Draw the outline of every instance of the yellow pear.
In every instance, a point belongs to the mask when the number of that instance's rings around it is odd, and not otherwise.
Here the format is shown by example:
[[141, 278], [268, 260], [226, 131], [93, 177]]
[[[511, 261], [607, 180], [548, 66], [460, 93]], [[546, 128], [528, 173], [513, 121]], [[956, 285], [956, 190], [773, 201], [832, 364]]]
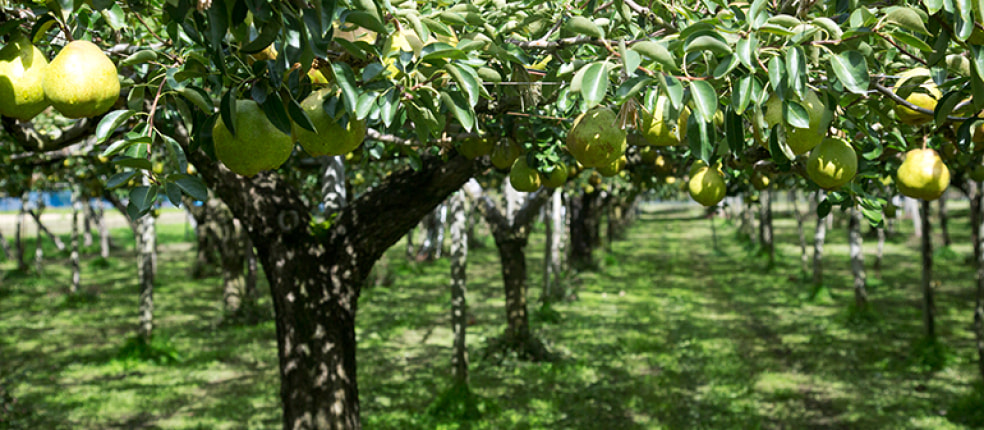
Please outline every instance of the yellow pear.
[[718, 170], [705, 166], [696, 169], [691, 175], [688, 185], [688, 189], [691, 196], [694, 200], [703, 205], [708, 207], [717, 205], [725, 197], [726, 189], [726, 184], [722, 176]]
[[527, 162], [526, 157], [518, 157], [511, 167], [509, 177], [511, 186], [518, 191], [523, 192], [533, 192], [539, 189], [541, 185], [541, 179], [537, 170], [530, 167]]
[[366, 132], [366, 125], [364, 121], [355, 119], [352, 116], [344, 128], [323, 109], [323, 101], [332, 94], [331, 89], [323, 89], [314, 92], [302, 101], [301, 106], [315, 127], [315, 132], [304, 129], [296, 124], [292, 124], [293, 133], [304, 150], [312, 156], [328, 155], [333, 156], [343, 155], [351, 152], [363, 143]]
[[674, 110], [668, 97], [660, 96], [655, 103], [654, 110], [651, 114], [643, 110], [640, 116], [640, 131], [648, 144], [655, 146], [671, 146], [680, 145], [685, 140], [687, 129], [687, 122], [691, 112], [686, 106], [679, 112]]
[[213, 129], [213, 140], [216, 157], [231, 171], [244, 176], [253, 176], [261, 171], [277, 168], [289, 158], [294, 146], [292, 136], [280, 130], [270, 122], [258, 104], [251, 100], [236, 100], [235, 135], [226, 127], [220, 115]]
[[908, 152], [896, 175], [898, 188], [901, 193], [909, 197], [927, 200], [937, 200], [948, 187], [950, 180], [949, 170], [935, 150], [931, 149], [915, 149]]
[[756, 190], [762, 190], [767, 189], [771, 182], [771, 179], [766, 175], [758, 171], [753, 171], [750, 181], [753, 186]]
[[587, 167], [603, 167], [609, 165], [623, 155], [626, 149], [626, 132], [616, 124], [616, 115], [612, 110], [602, 107], [597, 107], [577, 117], [566, 138], [566, 147], [576, 160]]
[[45, 69], [48, 63], [41, 51], [37, 48], [23, 35], [17, 34], [10, 42], [0, 50], [0, 115], [14, 118], [24, 121], [29, 121], [46, 108], [49, 104], [44, 92], [42, 83]]
[[[930, 71], [924, 68], [915, 68], [899, 74], [900, 78], [896, 83], [896, 93], [898, 88], [910, 85], [919, 85], [904, 99], [910, 103], [919, 107], [933, 111], [942, 95], [942, 93], [931, 78]], [[932, 115], [920, 112], [900, 104], [896, 104], [894, 110], [899, 121], [909, 125], [921, 125], [932, 121]]]
[[811, 151], [810, 156], [806, 164], [806, 170], [809, 177], [820, 187], [828, 190], [838, 188], [851, 181], [857, 172], [857, 156], [855, 151], [849, 143], [842, 139], [828, 138]]
[[92, 117], [105, 113], [114, 105], [120, 94], [120, 83], [116, 67], [97, 45], [83, 40], [77, 40], [66, 45], [44, 70], [43, 88], [46, 96], [54, 108], [63, 115], [70, 118]]

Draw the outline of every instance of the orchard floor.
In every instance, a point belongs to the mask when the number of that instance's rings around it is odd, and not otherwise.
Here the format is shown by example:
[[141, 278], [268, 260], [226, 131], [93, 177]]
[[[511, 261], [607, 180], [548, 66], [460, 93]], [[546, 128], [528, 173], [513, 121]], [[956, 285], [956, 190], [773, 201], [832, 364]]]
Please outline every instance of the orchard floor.
[[[478, 396], [482, 418], [468, 421], [432, 414], [428, 407], [448, 388], [450, 375], [449, 263], [417, 264], [405, 262], [402, 243], [392, 248], [376, 273], [394, 282], [364, 290], [359, 305], [359, 377], [363, 424], [368, 429], [840, 429], [945, 429], [984, 424], [984, 396], [977, 390], [971, 319], [974, 298], [966, 203], [951, 204], [953, 247], [937, 251], [937, 324], [947, 361], [942, 370], [930, 370], [918, 348], [922, 332], [917, 245], [908, 222], [886, 244], [884, 272], [871, 271], [876, 246], [868, 235], [865, 250], [873, 314], [851, 312], [853, 300], [844, 226], [829, 231], [824, 272], [833, 297], [810, 298], [811, 287], [802, 277], [795, 225], [788, 215], [777, 214], [778, 263], [772, 270], [729, 221], [716, 218], [717, 248], [707, 219], [694, 206], [653, 206], [610, 251], [596, 253], [603, 269], [570, 280], [578, 299], [538, 311], [543, 241], [541, 228], [528, 246], [531, 311], [536, 332], [559, 358], [551, 363], [524, 363], [507, 356], [484, 356], [485, 345], [503, 329], [502, 291], [497, 256], [488, 237], [484, 248], [469, 250], [469, 298], [474, 324], [468, 327], [472, 389]], [[97, 429], [108, 428], [227, 429], [279, 427], [278, 383], [274, 323], [268, 318], [256, 325], [223, 323], [219, 277], [192, 282], [187, 276], [193, 254], [181, 223], [161, 226], [161, 254], [156, 292], [156, 346], [169, 353], [160, 363], [135, 360], [120, 351], [136, 326], [137, 295], [131, 236], [122, 229], [113, 234], [122, 248], [108, 262], [89, 257], [83, 263], [84, 294], [75, 300], [65, 295], [70, 271], [65, 256], [52, 249], [43, 276], [15, 274], [11, 261], [0, 261], [0, 429]], [[260, 306], [270, 312], [265, 282]]]

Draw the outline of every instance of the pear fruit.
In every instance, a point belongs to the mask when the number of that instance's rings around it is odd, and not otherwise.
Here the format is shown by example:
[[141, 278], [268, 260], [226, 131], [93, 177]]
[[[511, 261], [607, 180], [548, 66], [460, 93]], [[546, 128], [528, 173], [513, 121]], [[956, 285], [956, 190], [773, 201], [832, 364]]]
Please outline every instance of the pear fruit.
[[563, 186], [566, 182], [569, 176], [569, 173], [567, 165], [559, 162], [549, 174], [545, 174], [541, 173], [541, 181], [543, 185], [549, 188], [558, 188]]
[[857, 172], [857, 156], [855, 151], [849, 143], [842, 139], [828, 138], [811, 151], [810, 156], [806, 164], [806, 170], [809, 177], [820, 187], [828, 190], [838, 188], [850, 182]]
[[627, 160], [625, 156], [623, 156], [606, 166], [598, 167], [597, 170], [603, 177], [612, 177], [619, 174], [623, 170], [627, 163]]
[[769, 177], [758, 171], [754, 171], [751, 176], [750, 182], [755, 189], [760, 191], [766, 189], [770, 185], [771, 181]]
[[899, 191], [906, 196], [930, 201], [938, 199], [948, 187], [950, 180], [950, 172], [936, 151], [932, 149], [915, 149], [908, 152], [896, 175], [896, 181]]
[[14, 118], [24, 121], [29, 121], [46, 108], [49, 104], [44, 92], [42, 83], [45, 69], [48, 63], [41, 51], [37, 48], [23, 35], [17, 35], [10, 42], [0, 50], [0, 115]]
[[692, 173], [688, 185], [688, 189], [692, 198], [699, 203], [707, 207], [715, 206], [725, 197], [726, 189], [726, 184], [721, 174], [718, 170], [705, 165], [697, 168]]
[[[898, 88], [913, 85], [919, 85], [904, 99], [912, 104], [931, 111], [935, 110], [938, 100], [942, 97], [942, 93], [931, 78], [930, 71], [924, 68], [915, 68], [899, 74], [900, 78], [896, 83], [896, 94]], [[895, 104], [894, 110], [899, 121], [906, 124], [916, 126], [928, 123], [933, 120], [932, 116], [899, 104]]]
[[283, 132], [270, 122], [258, 104], [251, 100], [236, 100], [235, 135], [233, 135], [223, 122], [220, 116], [212, 130], [216, 157], [230, 170], [243, 176], [253, 176], [264, 170], [275, 169], [284, 163], [290, 156], [294, 146], [293, 137], [289, 134]]
[[457, 149], [460, 154], [471, 159], [475, 159], [490, 154], [495, 146], [495, 141], [486, 136], [481, 137], [469, 137], [462, 140]]
[[655, 146], [676, 146], [684, 142], [687, 130], [687, 124], [690, 114], [689, 108], [684, 107], [682, 111], [674, 110], [668, 97], [660, 96], [655, 103], [654, 110], [651, 114], [643, 110], [640, 116], [641, 121], [640, 131], [648, 144]]
[[506, 137], [499, 140], [492, 150], [491, 159], [492, 164], [497, 168], [502, 170], [509, 169], [513, 166], [515, 160], [523, 154], [522, 148], [511, 138]]
[[624, 154], [627, 146], [626, 137], [626, 132], [616, 124], [616, 115], [612, 110], [602, 107], [597, 107], [577, 117], [566, 139], [566, 147], [576, 160], [587, 167], [604, 167], [609, 165]]
[[541, 179], [538, 171], [530, 167], [527, 162], [526, 157], [518, 157], [511, 167], [509, 177], [511, 186], [518, 191], [523, 192], [533, 192], [539, 189], [541, 185]]
[[77, 40], [66, 45], [44, 70], [43, 86], [45, 94], [53, 107], [63, 115], [69, 118], [78, 118], [98, 116], [106, 112], [114, 105], [120, 94], [120, 83], [116, 67], [97, 45], [83, 40]]
[[313, 92], [300, 105], [315, 127], [315, 132], [304, 129], [296, 124], [292, 125], [293, 132], [302, 148], [309, 154], [315, 157], [325, 155], [335, 156], [344, 155], [351, 152], [363, 143], [366, 132], [366, 125], [364, 121], [351, 118], [345, 128], [340, 124], [323, 109], [323, 101], [333, 93], [328, 88]]
[[809, 128], [797, 128], [783, 122], [782, 111], [782, 101], [774, 93], [767, 102], [764, 116], [769, 127], [779, 124], [786, 124], [786, 143], [795, 155], [800, 155], [809, 151], [822, 142], [825, 133], [823, 121], [826, 113], [826, 108], [816, 93], [808, 89], [802, 99], [794, 97], [793, 100], [806, 108], [809, 118]]

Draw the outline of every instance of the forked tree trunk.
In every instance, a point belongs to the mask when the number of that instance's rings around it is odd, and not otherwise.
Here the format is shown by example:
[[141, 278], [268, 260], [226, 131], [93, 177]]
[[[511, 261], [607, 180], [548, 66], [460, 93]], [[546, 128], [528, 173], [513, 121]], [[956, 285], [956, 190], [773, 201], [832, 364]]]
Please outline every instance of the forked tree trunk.
[[974, 249], [976, 286], [975, 291], [975, 307], [973, 317], [973, 322], [978, 360], [978, 369], [980, 376], [984, 381], [984, 237], [982, 237], [982, 225], [984, 218], [982, 211], [982, 199], [984, 195], [980, 183], [968, 181], [970, 203], [972, 231], [972, 240]]
[[453, 379], [456, 385], [468, 385], [468, 353], [466, 341], [467, 319], [467, 303], [466, 299], [467, 283], [466, 273], [468, 248], [467, 229], [467, 216], [464, 193], [460, 191], [452, 195], [449, 202], [451, 246], [451, 319], [453, 330], [453, 352], [452, 359]]
[[795, 190], [790, 190], [789, 194], [789, 198], [792, 204], [794, 216], [797, 224], [797, 233], [801, 251], [801, 270], [804, 274], [808, 272], [809, 260], [804, 226], [805, 214], [798, 209], [798, 198]]
[[[356, 360], [355, 318], [359, 293], [374, 263], [416, 223], [473, 175], [477, 165], [461, 156], [449, 160], [425, 159], [419, 170], [403, 169], [352, 201], [337, 213], [327, 232], [316, 235], [308, 228], [312, 211], [296, 188], [276, 173], [264, 172], [250, 178], [243, 178], [221, 167], [202, 152], [187, 150], [189, 158], [249, 232], [268, 281], [275, 311], [281, 383], [282, 420], [284, 429], [360, 429]], [[187, 149], [191, 140], [179, 124], [177, 139]]]
[[858, 310], [863, 309], [867, 307], [867, 301], [866, 280], [864, 268], [863, 245], [863, 238], [861, 233], [862, 213], [855, 207], [851, 209], [851, 216], [849, 222], [849, 248], [851, 265], [854, 282], [853, 283], [854, 289], [855, 305]]
[[942, 237], [944, 246], [947, 247], [951, 245], [951, 240], [948, 227], [948, 211], [946, 203], [946, 194], [945, 191], [938, 200], [939, 207], [939, 211], [938, 215], [940, 224]]
[[923, 308], [924, 324], [927, 338], [931, 339], [935, 339], [935, 312], [934, 293], [932, 289], [932, 270], [933, 260], [932, 256], [931, 225], [930, 220], [931, 202], [923, 200], [921, 204], [922, 213], [920, 217], [922, 234], [921, 241], [922, 263], [922, 276]]
[[[817, 221], [816, 229], [814, 237], [813, 264], [813, 283], [815, 286], [819, 286], [823, 285], [823, 248], [825, 240], [827, 227], [826, 219], [818, 216]], [[825, 197], [822, 193], [818, 193], [818, 198], [822, 201]]]
[[[81, 280], [79, 246], [80, 248], [79, 233], [79, 213], [82, 211], [81, 192], [76, 186], [72, 193], [72, 206], [73, 210], [71, 232], [71, 252], [72, 274], [72, 282], [70, 288], [70, 293], [74, 295], [79, 292]], [[91, 239], [91, 233], [89, 237]]]

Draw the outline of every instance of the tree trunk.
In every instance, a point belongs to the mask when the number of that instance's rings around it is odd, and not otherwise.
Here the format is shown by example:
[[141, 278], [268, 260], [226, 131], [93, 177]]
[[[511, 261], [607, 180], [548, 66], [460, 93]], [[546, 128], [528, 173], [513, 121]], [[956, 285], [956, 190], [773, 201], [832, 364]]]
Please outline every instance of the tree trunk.
[[[827, 226], [825, 218], [818, 217], [814, 239], [813, 264], [813, 284], [818, 287], [823, 285], [823, 248], [825, 240]], [[818, 198], [822, 199], [825, 198], [822, 194], [818, 194]]]
[[[37, 228], [35, 254], [35, 271], [39, 277], [43, 274], [43, 268], [44, 254], [43, 247], [42, 232], [47, 230], [41, 222], [40, 218], [45, 208], [45, 204], [43, 200], [39, 198], [36, 211], [29, 212], [35, 220]], [[60, 249], [64, 247], [63, 243]]]
[[923, 223], [921, 222], [919, 201], [909, 197], [904, 197], [903, 203], [904, 213], [910, 216], [913, 221], [914, 235], [917, 238], [922, 236], [922, 229]]
[[41, 241], [42, 233], [51, 240], [59, 251], [63, 251], [67, 248], [65, 244], [58, 236], [51, 233], [49, 229], [42, 223], [41, 218], [43, 212], [46, 207], [44, 201], [39, 199], [38, 203], [38, 207], [36, 211], [30, 211], [29, 213], [35, 221], [38, 229], [37, 237], [38, 241]]
[[207, 203], [210, 218], [209, 222], [216, 226], [216, 242], [218, 243], [223, 277], [223, 299], [226, 315], [233, 315], [237, 314], [242, 310], [244, 302], [250, 298], [246, 293], [244, 269], [246, 246], [245, 236], [238, 224], [226, 206], [219, 199], [210, 199]]
[[792, 204], [795, 218], [797, 225], [797, 230], [798, 238], [801, 250], [801, 270], [804, 274], [808, 272], [809, 260], [807, 250], [807, 245], [805, 235], [804, 223], [805, 219], [805, 214], [800, 211], [798, 207], [798, 199], [795, 189], [789, 191], [789, 198]]
[[855, 207], [851, 209], [851, 217], [849, 221], [849, 248], [851, 265], [854, 281], [853, 283], [854, 287], [855, 305], [858, 310], [866, 308], [867, 304], [866, 279], [864, 269], [864, 258], [862, 250], [863, 244], [863, 240], [861, 232], [862, 216], [861, 212]]
[[153, 318], [154, 304], [153, 298], [154, 280], [154, 269], [153, 256], [156, 243], [156, 237], [155, 218], [148, 213], [136, 221], [137, 225], [136, 238], [139, 291], [139, 316], [138, 335], [145, 339], [150, 339], [152, 335], [154, 322]]
[[11, 253], [10, 245], [6, 239], [0, 231], [0, 250], [4, 259], [10, 259]]
[[951, 240], [948, 228], [948, 212], [946, 202], [946, 195], [945, 191], [938, 200], [939, 208], [939, 213], [938, 213], [941, 230], [942, 237], [945, 248], [951, 246]]
[[760, 193], [761, 203], [760, 238], [762, 245], [762, 250], [768, 255], [768, 267], [771, 268], [775, 265], [775, 257], [774, 234], [772, 218], [772, 205], [771, 201], [772, 193], [771, 189], [768, 188]]
[[564, 213], [563, 194], [561, 190], [554, 190], [550, 201], [546, 207], [546, 215], [545, 230], [546, 234], [545, 245], [542, 301], [546, 303], [558, 301], [563, 299], [564, 293], [560, 280], [562, 269], [561, 261], [564, 226]]
[[447, 219], [447, 205], [441, 204], [430, 214], [424, 218], [423, 224], [425, 232], [424, 240], [417, 254], [417, 261], [434, 261], [441, 258], [444, 238], [444, 231]]
[[982, 198], [984, 198], [984, 191], [979, 183], [969, 181], [969, 192], [971, 211], [972, 237], [976, 269], [975, 272], [976, 278], [975, 307], [973, 316], [976, 345], [978, 356], [978, 369], [980, 376], [984, 381], [984, 238], [981, 233], [984, 220], [982, 209]]
[[25, 192], [21, 194], [21, 207], [16, 220], [15, 239], [16, 254], [18, 271], [22, 272], [26, 272], [28, 268], [25, 257], [26, 251], [26, 247], [23, 238], [23, 234], [25, 215], [28, 211], [27, 207], [29, 194]]
[[579, 196], [575, 196], [570, 199], [570, 211], [571, 217], [569, 238], [570, 242], [570, 264], [575, 268], [581, 270], [594, 268], [595, 264], [593, 256], [593, 243], [592, 234], [594, 230], [593, 225], [596, 216], [593, 212], [594, 208], [593, 202], [596, 198], [596, 193], [583, 193]]
[[877, 237], [878, 241], [877, 245], [876, 260], [874, 264], [875, 271], [876, 270], [880, 276], [880, 273], [883, 259], [884, 249], [886, 235], [884, 227], [877, 227]]
[[[77, 294], [80, 288], [81, 278], [80, 260], [79, 249], [80, 245], [79, 240], [79, 214], [82, 209], [81, 192], [77, 187], [73, 187], [72, 198], [72, 207], [71, 246], [72, 280], [70, 291], [71, 294]], [[91, 232], [89, 238], [91, 242]]]
[[466, 273], [468, 248], [467, 231], [467, 213], [465, 209], [465, 196], [461, 190], [452, 196], [449, 203], [451, 220], [450, 230], [451, 238], [451, 319], [453, 330], [453, 353], [452, 357], [453, 379], [455, 384], [468, 385], [468, 353], [466, 341], [467, 318], [467, 303], [466, 299], [467, 283]]
[[746, 224], [748, 228], [747, 235], [749, 239], [753, 244], [757, 243], [755, 232], [756, 226], [756, 221], [755, 212], [752, 208], [753, 204], [749, 198], [746, 201], [745, 215], [748, 219]]
[[922, 214], [920, 215], [921, 223], [922, 279], [923, 301], [923, 306], [924, 322], [927, 338], [931, 339], [935, 339], [935, 312], [934, 295], [931, 284], [932, 278], [932, 267], [933, 263], [932, 254], [931, 229], [930, 218], [931, 202], [923, 200], [921, 203]]
[[524, 345], [532, 340], [529, 323], [527, 306], [526, 261], [525, 254], [526, 238], [518, 238], [514, 237], [502, 238], [496, 237], [496, 243], [500, 256], [506, 300], [505, 301], [506, 318], [508, 326], [506, 336], [509, 342], [519, 345]]
[[[402, 169], [349, 203], [335, 217], [327, 231], [316, 234], [309, 229], [311, 209], [297, 188], [286, 179], [272, 172], [263, 172], [250, 178], [244, 178], [229, 171], [200, 151], [187, 150], [188, 157], [249, 232], [268, 281], [274, 305], [281, 381], [282, 420], [284, 429], [360, 429], [356, 361], [355, 318], [359, 293], [374, 263], [412, 227], [474, 174], [478, 164], [459, 155], [447, 161], [428, 157], [418, 169]], [[191, 139], [179, 125], [177, 139], [187, 149]]]
[[245, 295], [252, 304], [259, 296], [257, 289], [257, 284], [258, 262], [252, 241], [246, 233], [244, 228], [242, 228], [245, 242], [245, 246], [247, 266], [247, 271], [245, 289]]
[[111, 247], [111, 238], [105, 220], [105, 212], [104, 203], [100, 200], [98, 200], [98, 210], [94, 211], [97, 229], [100, 239], [100, 256], [105, 259], [109, 258]]
[[82, 246], [87, 248], [92, 246], [93, 243], [92, 226], [91, 226], [93, 219], [91, 203], [89, 198], [82, 198], [80, 197], [82, 205], [83, 224], [82, 235]]
[[322, 203], [324, 206], [324, 213], [326, 218], [342, 209], [347, 203], [346, 181], [344, 160], [344, 156], [323, 156], [324, 168], [322, 175]]

